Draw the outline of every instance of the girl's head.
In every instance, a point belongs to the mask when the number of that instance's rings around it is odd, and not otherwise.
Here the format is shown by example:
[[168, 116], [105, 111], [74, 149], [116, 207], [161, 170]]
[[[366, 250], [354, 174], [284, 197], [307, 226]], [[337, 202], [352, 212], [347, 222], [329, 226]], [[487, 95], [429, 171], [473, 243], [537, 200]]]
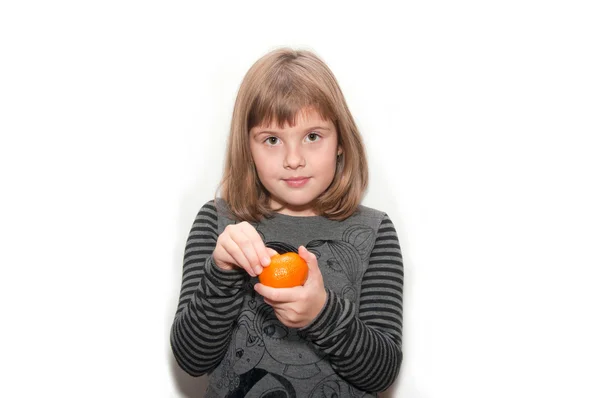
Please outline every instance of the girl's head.
[[283, 48], [271, 52], [259, 59], [248, 71], [241, 84], [235, 104], [228, 143], [221, 193], [234, 216], [241, 220], [256, 221], [275, 212], [299, 215], [319, 214], [332, 219], [345, 219], [355, 211], [360, 203], [368, 182], [368, 169], [362, 140], [335, 77], [325, 63], [310, 51], [299, 51]]

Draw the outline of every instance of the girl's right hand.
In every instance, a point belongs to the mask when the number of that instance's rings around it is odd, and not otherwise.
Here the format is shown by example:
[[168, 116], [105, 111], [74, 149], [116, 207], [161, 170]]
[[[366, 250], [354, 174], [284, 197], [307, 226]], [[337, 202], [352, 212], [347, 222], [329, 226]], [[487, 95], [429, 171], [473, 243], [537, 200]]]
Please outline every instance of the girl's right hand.
[[274, 250], [266, 247], [260, 236], [254, 227], [246, 221], [241, 223], [228, 225], [217, 239], [217, 243], [213, 255], [213, 260], [218, 267], [225, 270], [231, 270], [237, 267], [242, 268], [252, 277], [259, 275], [262, 271], [263, 267], [270, 265], [270, 257], [278, 252]]

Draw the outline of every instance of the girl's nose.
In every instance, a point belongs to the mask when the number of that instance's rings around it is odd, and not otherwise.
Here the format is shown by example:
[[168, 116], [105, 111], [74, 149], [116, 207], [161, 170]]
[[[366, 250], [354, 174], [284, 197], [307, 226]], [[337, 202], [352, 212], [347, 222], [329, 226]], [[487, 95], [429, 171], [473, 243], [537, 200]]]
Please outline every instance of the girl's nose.
[[284, 160], [284, 168], [295, 169], [299, 167], [304, 167], [306, 163], [305, 164], [305, 159], [299, 147], [292, 147], [287, 149], [286, 154]]

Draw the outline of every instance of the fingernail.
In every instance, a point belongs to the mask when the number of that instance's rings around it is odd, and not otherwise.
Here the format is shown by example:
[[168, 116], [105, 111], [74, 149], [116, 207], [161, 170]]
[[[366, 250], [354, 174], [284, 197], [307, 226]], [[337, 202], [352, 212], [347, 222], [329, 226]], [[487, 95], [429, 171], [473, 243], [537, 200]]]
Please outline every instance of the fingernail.
[[265, 266], [269, 265], [270, 263], [270, 257], [266, 256], [262, 258], [261, 263]]
[[259, 275], [262, 271], [262, 267], [260, 266], [256, 266], [255, 269], [256, 274]]

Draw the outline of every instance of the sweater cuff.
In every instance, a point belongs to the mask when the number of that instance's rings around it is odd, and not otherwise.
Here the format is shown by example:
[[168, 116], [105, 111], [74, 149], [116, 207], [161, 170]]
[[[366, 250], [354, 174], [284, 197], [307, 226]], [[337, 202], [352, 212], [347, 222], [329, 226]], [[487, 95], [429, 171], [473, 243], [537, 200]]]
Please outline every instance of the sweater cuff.
[[210, 283], [213, 290], [221, 291], [222, 294], [214, 294], [218, 296], [228, 296], [237, 293], [249, 279], [249, 276], [244, 269], [223, 270], [216, 265], [212, 256], [212, 255], [206, 259], [205, 270], [205, 276]]
[[345, 331], [348, 319], [346, 319], [350, 314], [354, 314], [354, 305], [348, 302], [351, 306], [346, 309], [345, 300], [340, 300], [332, 290], [326, 288], [327, 299], [325, 304], [320, 312], [310, 324], [297, 330], [304, 336], [315, 343], [324, 342], [323, 339], [331, 339], [338, 340], [333, 336], [341, 336]]

